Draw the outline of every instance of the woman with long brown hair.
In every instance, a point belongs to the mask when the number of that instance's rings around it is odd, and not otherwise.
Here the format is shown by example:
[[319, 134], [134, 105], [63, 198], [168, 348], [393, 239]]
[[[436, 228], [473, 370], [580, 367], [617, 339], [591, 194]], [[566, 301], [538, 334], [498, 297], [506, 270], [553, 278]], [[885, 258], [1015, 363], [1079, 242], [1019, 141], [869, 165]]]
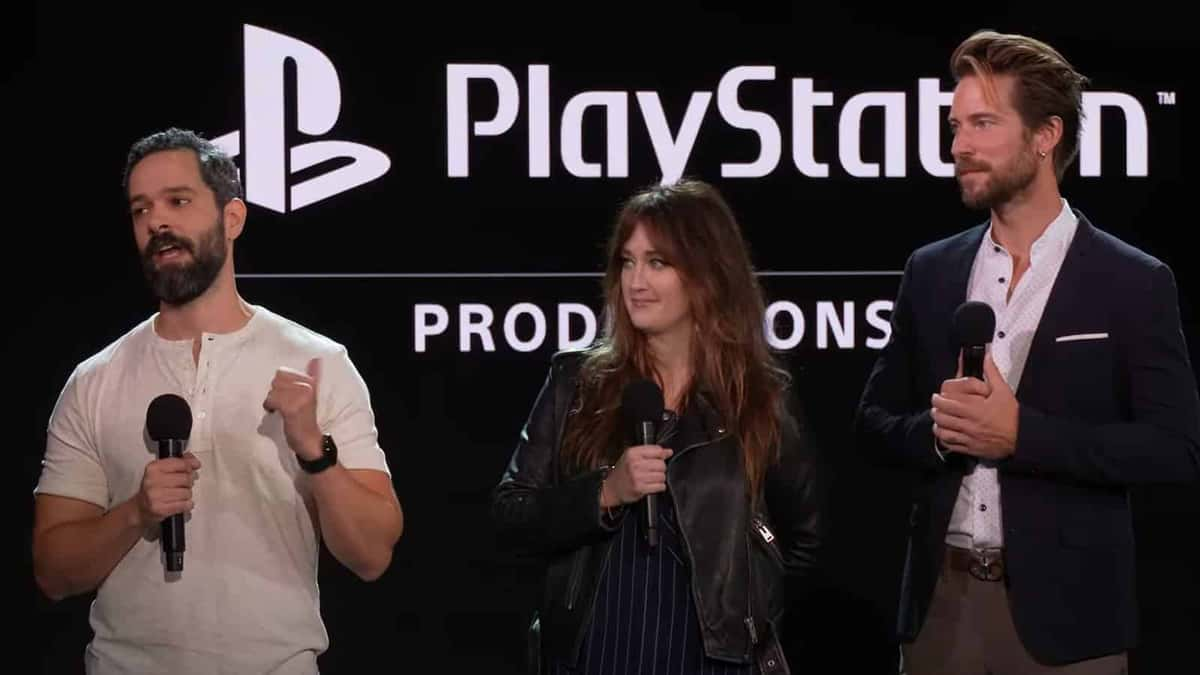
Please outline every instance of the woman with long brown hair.
[[[780, 642], [787, 588], [801, 587], [814, 570], [822, 519], [816, 452], [789, 391], [790, 379], [769, 351], [764, 332], [764, 302], [739, 225], [718, 191], [701, 181], [656, 185], [633, 195], [619, 212], [608, 248], [603, 336], [587, 350], [558, 353], [494, 497], [493, 510], [503, 542], [546, 560], [545, 590], [532, 633], [540, 644], [530, 653], [545, 674], [788, 672]], [[662, 397], [651, 443], [639, 443], [632, 430], [641, 417], [630, 413], [628, 392], [644, 390], [649, 380]]]

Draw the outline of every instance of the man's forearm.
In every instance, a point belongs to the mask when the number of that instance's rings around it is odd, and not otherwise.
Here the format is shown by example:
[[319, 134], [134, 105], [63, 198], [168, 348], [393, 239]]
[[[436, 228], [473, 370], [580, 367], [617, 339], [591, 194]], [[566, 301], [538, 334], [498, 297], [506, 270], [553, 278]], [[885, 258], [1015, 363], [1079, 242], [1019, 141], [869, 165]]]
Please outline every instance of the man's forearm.
[[35, 577], [39, 586], [48, 597], [57, 600], [96, 589], [111, 572], [144, 533], [139, 524], [136, 504], [131, 500], [119, 505], [108, 512], [94, 517], [57, 524], [35, 534], [33, 555]]
[[340, 465], [335, 465], [324, 471], [309, 478], [316, 503], [322, 536], [331, 553], [340, 561], [364, 580], [374, 580], [384, 573], [390, 563], [393, 548], [403, 529], [402, 511], [390, 494], [381, 493], [381, 486], [370, 487], [358, 479], [353, 472]]

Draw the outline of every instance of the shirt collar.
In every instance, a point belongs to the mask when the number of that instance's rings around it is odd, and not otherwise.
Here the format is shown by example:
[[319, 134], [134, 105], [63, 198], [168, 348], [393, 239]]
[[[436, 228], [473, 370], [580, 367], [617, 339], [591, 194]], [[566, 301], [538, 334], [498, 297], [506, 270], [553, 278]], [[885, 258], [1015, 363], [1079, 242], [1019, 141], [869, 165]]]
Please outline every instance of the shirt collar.
[[[1048, 256], [1052, 259], [1059, 259], [1064, 258], [1078, 226], [1078, 218], [1065, 198], [1060, 197], [1061, 209], [1055, 218], [1032, 245], [1030, 255], [1030, 261], [1031, 265]], [[995, 241], [991, 224], [982, 243], [988, 251], [998, 253], [1004, 251], [1004, 247]]]
[[[248, 302], [252, 314], [244, 325], [233, 331], [225, 333], [216, 333], [206, 332], [202, 333], [201, 338], [210, 345], [221, 346], [243, 342], [252, 335], [263, 321], [264, 308]], [[150, 331], [153, 336], [153, 342], [161, 348], [172, 349], [190, 349], [193, 343], [193, 339], [173, 340], [162, 337], [157, 331], [157, 325], [158, 312], [149, 318]]]

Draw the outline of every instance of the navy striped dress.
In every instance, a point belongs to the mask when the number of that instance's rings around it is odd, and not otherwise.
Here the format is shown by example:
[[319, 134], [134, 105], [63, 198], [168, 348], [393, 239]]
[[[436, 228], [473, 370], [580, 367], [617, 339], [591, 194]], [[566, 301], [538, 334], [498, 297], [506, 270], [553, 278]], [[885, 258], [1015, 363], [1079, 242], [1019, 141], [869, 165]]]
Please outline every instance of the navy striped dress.
[[[751, 675], [753, 667], [711, 659], [705, 654], [692, 592], [688, 559], [670, 495], [666, 492], [658, 495], [659, 527], [659, 545], [653, 549], [648, 546], [644, 537], [640, 507], [628, 509], [617, 532], [601, 574], [591, 621], [575, 667], [562, 663], [552, 664], [551, 675]], [[679, 433], [659, 444], [677, 451], [704, 438], [700, 420], [685, 414], [678, 425]]]

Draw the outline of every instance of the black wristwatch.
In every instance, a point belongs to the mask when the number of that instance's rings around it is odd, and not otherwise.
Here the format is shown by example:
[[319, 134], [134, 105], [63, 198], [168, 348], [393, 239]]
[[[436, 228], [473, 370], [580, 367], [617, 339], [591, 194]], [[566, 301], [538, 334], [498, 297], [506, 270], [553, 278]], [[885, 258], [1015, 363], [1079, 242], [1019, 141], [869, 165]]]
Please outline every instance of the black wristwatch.
[[297, 456], [298, 463], [303, 470], [310, 474], [316, 474], [337, 463], [337, 447], [331, 435], [325, 433], [322, 437], [322, 454], [319, 458], [310, 461]]

